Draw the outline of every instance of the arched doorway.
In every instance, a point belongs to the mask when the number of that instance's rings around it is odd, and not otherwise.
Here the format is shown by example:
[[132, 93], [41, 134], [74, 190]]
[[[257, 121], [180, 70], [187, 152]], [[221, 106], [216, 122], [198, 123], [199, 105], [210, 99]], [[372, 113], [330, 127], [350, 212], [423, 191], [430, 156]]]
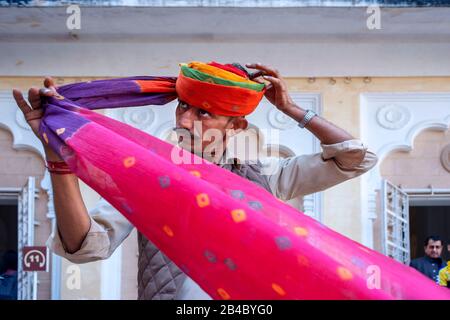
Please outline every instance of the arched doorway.
[[[423, 183], [433, 177], [433, 172], [439, 166], [428, 161], [432, 154], [429, 148], [435, 148], [434, 152], [439, 153], [435, 143], [428, 142], [424, 148], [429, 150], [421, 150], [420, 144], [422, 131], [445, 136], [450, 124], [450, 95], [446, 93], [371, 93], [361, 95], [361, 139], [372, 147], [379, 159], [377, 166], [361, 179], [363, 204], [361, 212], [364, 244], [391, 256], [395, 251], [394, 258], [404, 263], [408, 263], [411, 255], [410, 223], [409, 212], [410, 206], [420, 194], [431, 190], [430, 183], [423, 185], [414, 184], [418, 182]], [[422, 152], [429, 159], [421, 158], [414, 162], [406, 160], [409, 154], [414, 156], [416, 152]], [[403, 186], [396, 182], [395, 171], [403, 172]], [[406, 158], [394, 167], [390, 157], [397, 158], [401, 155]], [[419, 172], [424, 172], [426, 178], [420, 177]], [[389, 178], [395, 180], [389, 183]], [[439, 158], [434, 154], [435, 160]], [[382, 164], [384, 172], [381, 172]], [[448, 177], [447, 172], [444, 176]]]
[[[380, 166], [380, 172], [382, 177], [401, 189], [408, 195], [410, 256], [412, 260], [423, 255], [424, 242], [427, 236], [434, 235], [440, 236], [447, 245], [450, 237], [450, 131], [424, 130], [415, 137], [412, 150], [408, 152], [402, 151], [394, 151], [388, 154]], [[445, 260], [450, 260], [450, 253], [445, 246], [442, 256]]]

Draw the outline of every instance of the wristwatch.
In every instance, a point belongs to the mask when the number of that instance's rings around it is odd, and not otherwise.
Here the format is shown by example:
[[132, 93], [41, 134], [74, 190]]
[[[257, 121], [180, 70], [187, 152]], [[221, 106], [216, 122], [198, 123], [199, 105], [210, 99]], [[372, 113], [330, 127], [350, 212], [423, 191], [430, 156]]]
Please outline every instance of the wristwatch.
[[306, 109], [306, 113], [301, 122], [299, 122], [298, 126], [301, 128], [305, 128], [306, 125], [310, 122], [313, 117], [317, 115], [314, 111], [308, 109], [307, 111]]

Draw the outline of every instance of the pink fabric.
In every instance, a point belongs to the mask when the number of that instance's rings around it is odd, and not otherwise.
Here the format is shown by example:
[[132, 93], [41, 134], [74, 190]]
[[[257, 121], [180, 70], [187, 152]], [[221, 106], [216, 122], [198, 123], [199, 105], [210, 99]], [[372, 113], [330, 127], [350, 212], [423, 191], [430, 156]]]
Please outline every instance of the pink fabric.
[[[65, 99], [49, 99], [41, 131], [55, 151], [59, 153], [78, 176], [122, 213], [134, 226], [155, 244], [204, 290], [215, 299], [450, 299], [449, 289], [440, 287], [413, 269], [365, 247], [335, 232], [277, 199], [262, 188], [230, 172], [134, 128], [88, 109], [112, 106], [106, 89], [116, 83], [106, 81], [97, 83], [77, 84], [59, 88], [59, 92]], [[380, 289], [370, 289], [367, 284], [373, 265], [380, 270]], [[174, 149], [180, 155], [195, 160], [195, 164], [174, 164], [171, 156]], [[112, 103], [113, 107], [135, 105], [134, 98]], [[161, 98], [164, 104], [175, 97], [156, 94]], [[113, 80], [117, 81], [132, 82], [133, 78]], [[89, 89], [90, 94], [81, 98]]]

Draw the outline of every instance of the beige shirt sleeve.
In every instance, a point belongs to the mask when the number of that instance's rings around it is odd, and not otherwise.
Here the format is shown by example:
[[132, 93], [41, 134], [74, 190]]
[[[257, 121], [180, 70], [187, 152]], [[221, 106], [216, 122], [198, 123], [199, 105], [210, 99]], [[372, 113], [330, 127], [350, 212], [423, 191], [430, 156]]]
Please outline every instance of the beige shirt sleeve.
[[93, 209], [89, 212], [91, 220], [91, 224], [90, 229], [83, 242], [79, 250], [73, 253], [68, 253], [65, 248], [57, 228], [54, 229], [47, 242], [47, 246], [56, 254], [69, 260], [74, 263], [85, 263], [103, 259], [110, 257], [114, 251], [128, 236], [133, 229], [133, 225], [124, 217], [111, 205], [106, 200], [101, 199]]
[[269, 172], [267, 176], [272, 193], [279, 198], [283, 200], [288, 200], [297, 197], [321, 191], [362, 174], [376, 165], [377, 161], [377, 156], [372, 152], [359, 140], [355, 139], [329, 145], [321, 144], [323, 152], [309, 155], [303, 155], [282, 159], [269, 159], [263, 162], [263, 168], [270, 168]]

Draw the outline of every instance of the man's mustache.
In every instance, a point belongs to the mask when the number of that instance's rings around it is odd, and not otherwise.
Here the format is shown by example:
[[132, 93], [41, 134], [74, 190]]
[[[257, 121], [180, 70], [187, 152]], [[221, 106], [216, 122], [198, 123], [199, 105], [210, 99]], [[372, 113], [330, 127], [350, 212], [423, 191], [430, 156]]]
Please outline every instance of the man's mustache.
[[178, 136], [179, 137], [183, 137], [183, 139], [184, 139], [188, 137], [193, 141], [201, 139], [201, 137], [190, 132], [188, 129], [180, 127], [174, 127], [173, 130]]

